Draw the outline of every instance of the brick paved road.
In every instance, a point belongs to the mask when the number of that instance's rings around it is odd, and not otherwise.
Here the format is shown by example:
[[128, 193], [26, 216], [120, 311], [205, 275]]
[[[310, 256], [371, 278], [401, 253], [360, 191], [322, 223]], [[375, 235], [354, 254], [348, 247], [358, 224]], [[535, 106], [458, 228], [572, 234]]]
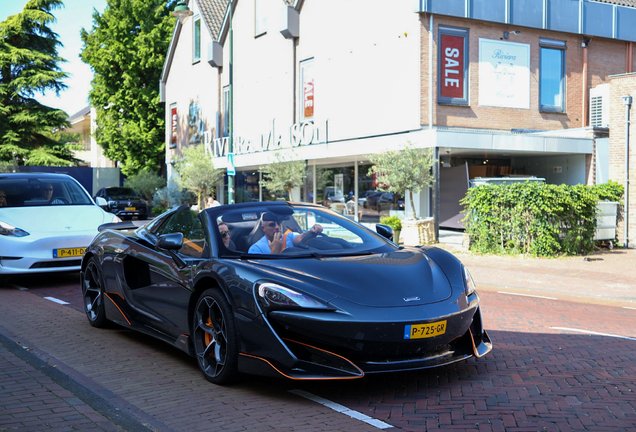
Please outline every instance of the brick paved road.
[[[300, 390], [314, 394], [385, 422], [396, 430], [417, 431], [443, 429], [457, 431], [532, 431], [545, 430], [636, 431], [636, 310], [611, 306], [514, 296], [496, 292], [509, 284], [496, 284], [482, 291], [484, 321], [495, 343], [495, 350], [484, 358], [428, 371], [372, 376], [357, 381], [302, 383], [252, 378], [234, 387], [215, 387], [204, 380], [192, 359], [170, 347], [121, 329], [102, 331], [90, 327], [83, 314], [72, 306], [79, 307], [78, 287], [70, 280], [60, 280], [55, 296], [72, 302], [71, 308], [41, 299], [55, 290], [33, 287], [29, 291], [0, 288], [0, 332], [30, 347], [40, 356], [114, 407], [155, 430], [272, 430], [305, 431], [321, 430], [378, 431], [374, 427], [292, 394], [288, 390]], [[520, 279], [546, 286], [544, 281], [564, 279], [563, 269], [555, 268], [553, 273], [539, 272], [531, 265]], [[585, 277], [602, 270], [573, 262], [564, 267], [573, 269], [571, 278], [586, 286], [593, 286]], [[482, 264], [477, 274], [508, 272], [510, 267]], [[625, 276], [615, 274], [610, 285], [624, 284]], [[577, 333], [574, 329], [601, 334]], [[600, 334], [623, 336], [630, 340]], [[555, 298], [567, 296], [557, 292]]]

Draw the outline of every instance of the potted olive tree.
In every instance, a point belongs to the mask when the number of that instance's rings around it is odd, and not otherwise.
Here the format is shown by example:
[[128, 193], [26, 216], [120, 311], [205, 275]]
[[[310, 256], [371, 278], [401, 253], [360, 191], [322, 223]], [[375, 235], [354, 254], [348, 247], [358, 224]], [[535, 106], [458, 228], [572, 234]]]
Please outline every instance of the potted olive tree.
[[274, 161], [267, 165], [259, 167], [259, 172], [263, 173], [263, 178], [260, 183], [261, 186], [267, 188], [270, 192], [283, 195], [287, 193], [290, 201], [299, 201], [301, 197], [293, 197], [292, 193], [294, 189], [302, 186], [306, 175], [305, 160], [294, 160], [295, 155], [292, 152], [285, 155], [281, 152], [275, 152]]
[[410, 245], [427, 244], [433, 242], [435, 237], [434, 228], [434, 218], [428, 218], [422, 219], [418, 218], [413, 198], [413, 193], [418, 193], [423, 189], [433, 184], [434, 180], [432, 170], [433, 164], [437, 162], [433, 157], [432, 148], [412, 148], [410, 141], [401, 149], [370, 155], [369, 158], [373, 165], [369, 170], [369, 174], [375, 174], [379, 189], [404, 195], [408, 192], [412, 214], [410, 218], [405, 218], [402, 222], [402, 233], [404, 244]]
[[385, 216], [380, 219], [380, 224], [386, 225], [392, 228], [394, 232], [394, 237], [393, 239], [394, 243], [399, 244], [399, 240], [402, 227], [401, 219], [396, 215], [391, 216]]

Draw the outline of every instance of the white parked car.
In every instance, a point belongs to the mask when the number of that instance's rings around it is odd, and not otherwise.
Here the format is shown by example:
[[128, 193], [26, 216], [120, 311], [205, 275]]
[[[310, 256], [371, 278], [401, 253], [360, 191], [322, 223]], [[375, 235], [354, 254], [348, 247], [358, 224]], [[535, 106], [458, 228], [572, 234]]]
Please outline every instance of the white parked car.
[[0, 278], [7, 275], [69, 271], [79, 271], [84, 250], [98, 233], [98, 227], [103, 224], [122, 221], [117, 217], [99, 207], [78, 181], [65, 174], [37, 173], [10, 173], [0, 175]]

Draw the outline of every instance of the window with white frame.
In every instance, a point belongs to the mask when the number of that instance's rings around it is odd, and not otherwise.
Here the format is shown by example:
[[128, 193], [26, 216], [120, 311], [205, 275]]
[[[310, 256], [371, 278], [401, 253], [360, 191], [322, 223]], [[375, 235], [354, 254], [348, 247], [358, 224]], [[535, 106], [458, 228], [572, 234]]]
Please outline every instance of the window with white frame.
[[565, 41], [561, 41], [541, 38], [540, 41], [540, 60], [539, 83], [539, 105], [540, 111], [549, 112], [565, 112], [565, 94], [566, 90], [565, 85], [565, 62], [566, 51], [567, 47]]
[[267, 29], [266, 0], [254, 0], [254, 19], [255, 31], [254, 36], [257, 37], [261, 35], [266, 33]]
[[301, 121], [306, 121], [313, 120], [314, 116], [314, 83], [313, 62], [313, 58], [300, 62], [300, 92], [301, 92], [299, 100], [303, 101], [300, 110], [300, 117]]
[[198, 63], [201, 59], [201, 17], [196, 17], [193, 21], [193, 63]]

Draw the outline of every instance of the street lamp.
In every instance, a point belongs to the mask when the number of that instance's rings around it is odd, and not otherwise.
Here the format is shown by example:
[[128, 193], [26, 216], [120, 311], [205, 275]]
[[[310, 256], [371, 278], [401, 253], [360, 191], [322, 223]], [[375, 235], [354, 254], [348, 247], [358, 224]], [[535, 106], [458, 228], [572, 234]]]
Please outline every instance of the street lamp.
[[630, 135], [630, 110], [632, 103], [632, 95], [622, 96], [623, 102], [626, 108], [626, 119], [625, 123], [626, 127], [625, 134], [625, 178], [624, 193], [625, 197], [624, 216], [624, 247], [629, 249], [629, 175], [629, 157], [630, 151], [629, 147], [630, 143], [629, 141]]
[[188, 7], [185, 0], [179, 0], [175, 8], [171, 13], [171, 15], [177, 17], [182, 25], [188, 17], [192, 16], [194, 14]]
[[233, 108], [234, 104], [233, 77], [233, 4], [233, 0], [230, 0], [228, 5], [229, 9], [228, 15], [229, 23], [229, 72], [228, 117], [229, 140], [228, 141], [228, 154], [229, 168], [227, 173], [228, 179], [228, 204], [234, 204], [235, 200], [234, 201], [235, 170], [233, 162], [233, 154], [234, 116], [234, 112]]

